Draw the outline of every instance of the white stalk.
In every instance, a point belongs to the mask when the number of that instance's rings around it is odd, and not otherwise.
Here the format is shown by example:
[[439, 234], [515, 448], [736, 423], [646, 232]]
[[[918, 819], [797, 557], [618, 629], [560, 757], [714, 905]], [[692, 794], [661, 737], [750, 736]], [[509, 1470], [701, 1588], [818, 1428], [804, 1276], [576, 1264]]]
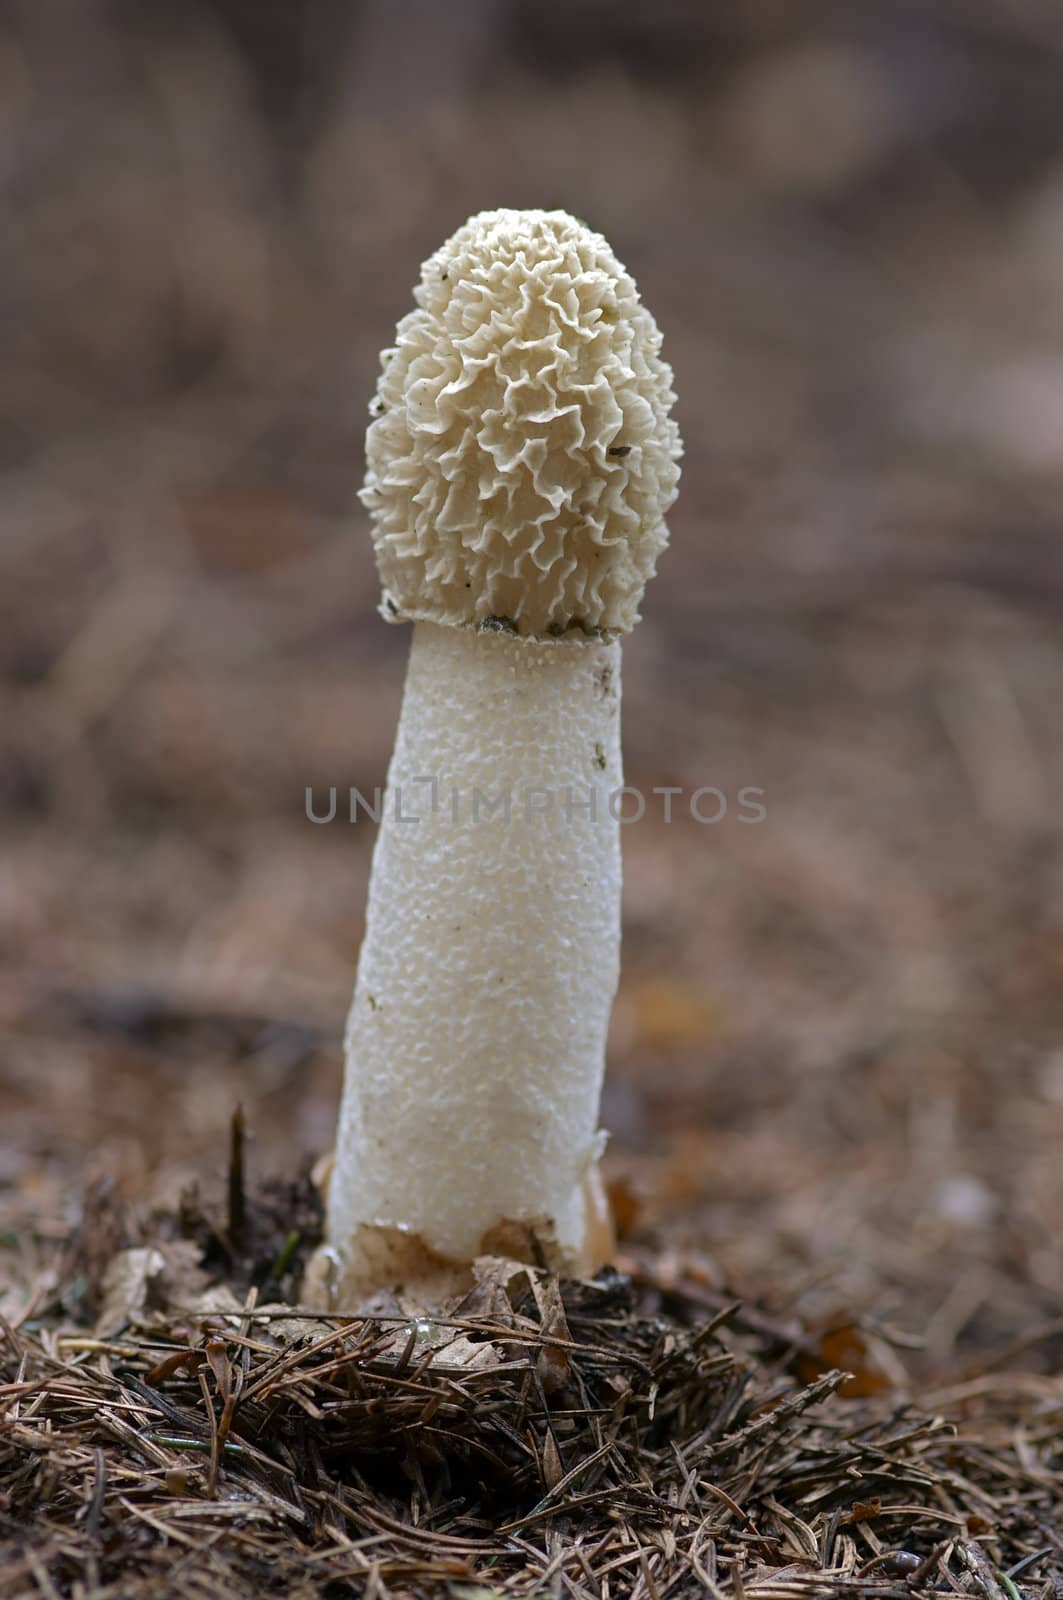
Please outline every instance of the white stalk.
[[421, 622], [415, 628], [397, 739], [373, 862], [365, 932], [346, 1040], [347, 1066], [329, 1208], [329, 1237], [343, 1259], [343, 1278], [359, 1280], [368, 1228], [409, 1235], [437, 1256], [463, 1264], [505, 1242], [506, 1224], [522, 1224], [553, 1263], [575, 1270], [588, 1264], [588, 1201], [598, 1150], [597, 1120], [609, 1016], [619, 969], [621, 878], [616, 793], [620, 785], [619, 644], [541, 643]]

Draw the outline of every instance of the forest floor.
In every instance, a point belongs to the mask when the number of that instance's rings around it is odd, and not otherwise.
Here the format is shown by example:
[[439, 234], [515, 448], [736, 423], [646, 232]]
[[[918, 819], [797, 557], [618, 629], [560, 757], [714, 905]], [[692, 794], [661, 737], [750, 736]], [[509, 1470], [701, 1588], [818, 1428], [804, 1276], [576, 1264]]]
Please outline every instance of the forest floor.
[[211, 1207], [189, 1190], [178, 1209], [137, 1216], [105, 1185], [90, 1196], [72, 1237], [42, 1245], [40, 1218], [4, 1235], [4, 1249], [37, 1266], [20, 1309], [0, 1325], [0, 1594], [156, 1597], [440, 1594], [460, 1597], [696, 1593], [776, 1600], [899, 1600], [951, 1592], [998, 1600], [1059, 1595], [1063, 1550], [1059, 1519], [1060, 1379], [1025, 1368], [1021, 1356], [1063, 1330], [1059, 1324], [932, 1379], [911, 1377], [904, 1358], [917, 1344], [867, 1317], [819, 1329], [735, 1298], [683, 1251], [633, 1245], [591, 1282], [568, 1282], [496, 1257], [480, 1261], [473, 1290], [443, 1313], [403, 1304], [368, 1316], [300, 1309], [300, 1270], [320, 1234], [320, 1203], [310, 1180], [246, 1188], [241, 1120], [235, 1119], [226, 1196]]

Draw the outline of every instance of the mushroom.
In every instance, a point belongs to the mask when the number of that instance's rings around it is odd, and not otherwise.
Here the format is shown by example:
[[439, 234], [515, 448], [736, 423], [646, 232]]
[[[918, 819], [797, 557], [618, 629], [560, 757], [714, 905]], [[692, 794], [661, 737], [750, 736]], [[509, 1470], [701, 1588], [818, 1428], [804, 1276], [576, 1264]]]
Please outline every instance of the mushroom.
[[370, 877], [366, 927], [346, 1036], [346, 1066], [337, 1144], [327, 1195], [327, 1242], [312, 1266], [307, 1293], [330, 1306], [401, 1288], [428, 1300], [467, 1285], [473, 1259], [488, 1253], [586, 1274], [607, 1259], [612, 1239], [598, 1172], [598, 1115], [608, 1021], [618, 979], [620, 935], [620, 648], [667, 537], [664, 515], [676, 496], [681, 448], [659, 330], [605, 239], [565, 212], [496, 210], [473, 217], [423, 265], [413, 310], [400, 321], [371, 403], [363, 500], [371, 515], [386, 620], [414, 622], [405, 691]]

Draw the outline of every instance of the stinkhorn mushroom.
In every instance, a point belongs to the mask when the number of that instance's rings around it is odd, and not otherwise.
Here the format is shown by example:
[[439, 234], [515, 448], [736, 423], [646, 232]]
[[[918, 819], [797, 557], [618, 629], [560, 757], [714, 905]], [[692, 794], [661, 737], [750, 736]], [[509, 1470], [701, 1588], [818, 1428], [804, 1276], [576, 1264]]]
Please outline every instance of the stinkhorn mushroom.
[[318, 1299], [341, 1306], [379, 1290], [459, 1287], [477, 1255], [500, 1254], [580, 1273], [598, 1269], [610, 1242], [597, 1167], [606, 1034], [620, 966], [620, 637], [636, 624], [642, 591], [668, 538], [664, 515], [676, 496], [681, 451], [671, 378], [656, 324], [604, 238], [565, 212], [498, 210], [474, 216], [423, 265], [413, 310], [400, 321], [371, 403], [363, 500], [371, 516], [386, 619], [415, 624], [403, 702], [372, 866], [365, 931], [346, 1037], [346, 1067], [337, 1143], [327, 1197], [327, 1243], [311, 1271]]

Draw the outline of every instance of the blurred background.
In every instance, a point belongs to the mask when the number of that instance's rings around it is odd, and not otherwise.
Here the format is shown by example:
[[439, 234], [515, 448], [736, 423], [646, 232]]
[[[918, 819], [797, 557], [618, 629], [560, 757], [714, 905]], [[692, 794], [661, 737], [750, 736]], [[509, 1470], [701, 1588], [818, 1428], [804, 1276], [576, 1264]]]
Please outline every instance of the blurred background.
[[613, 1133], [610, 1172], [629, 1247], [790, 1314], [870, 1317], [920, 1335], [930, 1364], [1048, 1323], [1063, 1311], [1063, 741], [1063, 18], [1056, 0], [554, 0], [6, 0], [0, 12], [0, 1197], [0, 1297], [24, 1244], [20, 1216], [62, 1234], [88, 1181], [105, 1174], [132, 1199], [219, 1181], [233, 1103], [248, 1108], [253, 1171], [292, 1173], [329, 1146], [373, 830], [307, 822], [304, 790], [383, 782], [409, 636], [380, 622], [366, 519], [355, 498], [378, 352], [408, 306], [420, 261], [473, 211], [495, 205], [567, 207], [607, 234], [664, 329], [687, 453], [669, 549], [625, 655], [625, 751], [632, 784], [763, 788], [768, 817], [758, 826], [648, 817], [626, 830], [625, 958], [603, 1119]]

